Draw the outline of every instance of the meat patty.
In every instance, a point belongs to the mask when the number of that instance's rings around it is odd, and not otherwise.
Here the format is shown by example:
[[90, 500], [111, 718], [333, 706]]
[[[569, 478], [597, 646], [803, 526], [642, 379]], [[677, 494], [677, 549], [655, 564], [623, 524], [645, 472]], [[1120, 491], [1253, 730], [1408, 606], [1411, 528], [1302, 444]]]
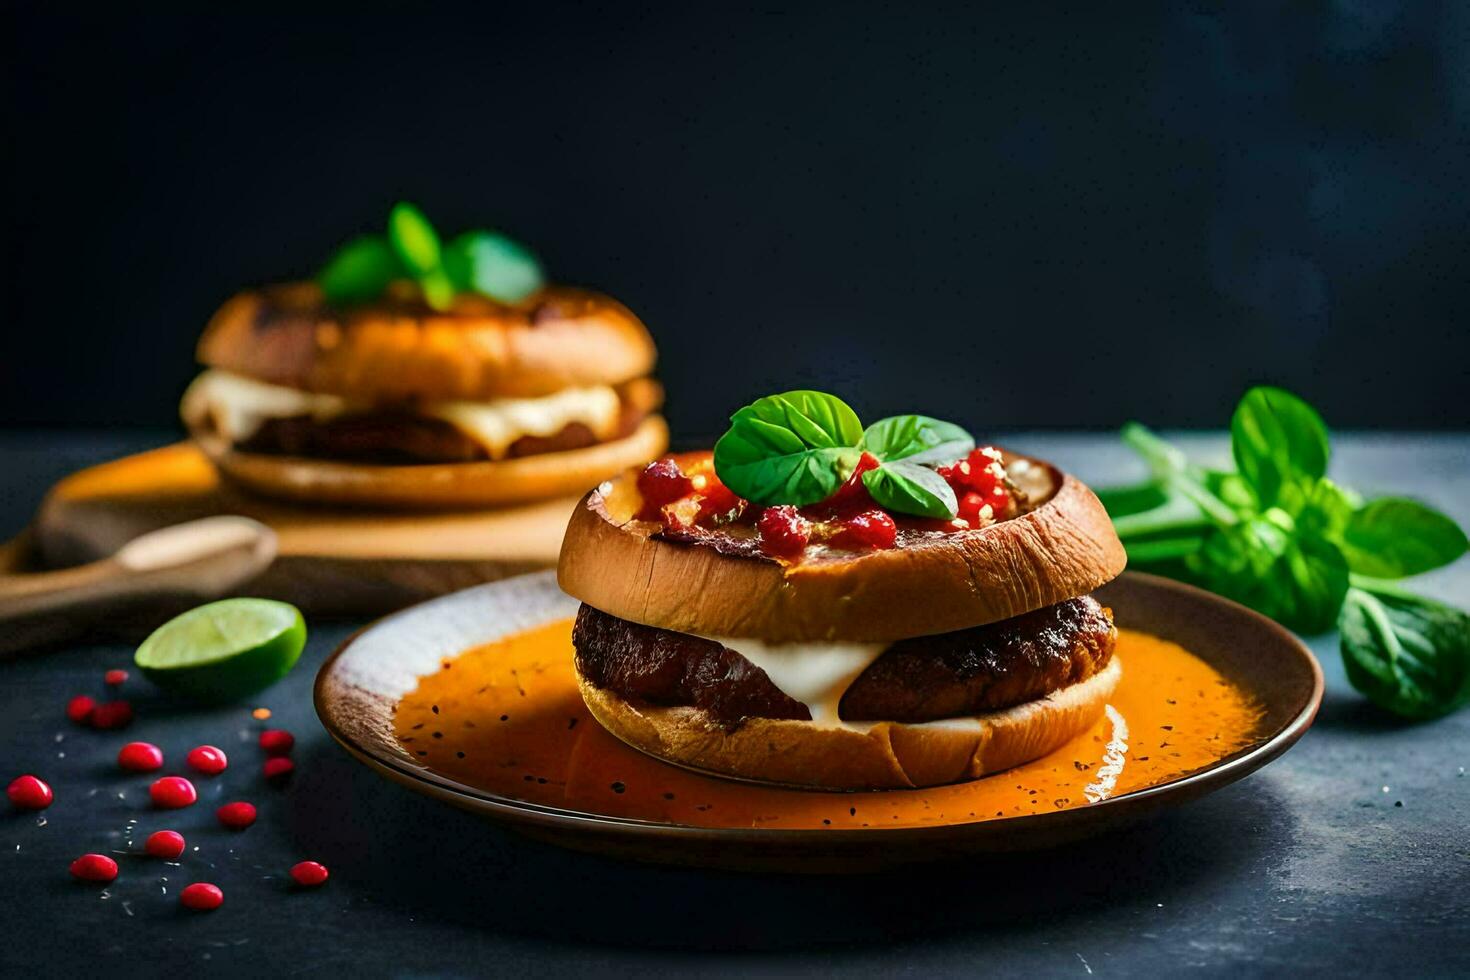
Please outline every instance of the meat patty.
[[843, 719], [920, 722], [1002, 709], [1034, 700], [1095, 675], [1109, 663], [1117, 634], [1109, 611], [1090, 596], [1083, 596], [992, 624], [961, 631], [902, 640], [893, 645], [853, 682], [841, 699], [838, 713]]
[[723, 724], [735, 726], [748, 717], [810, 720], [809, 709], [777, 688], [764, 671], [742, 656], [716, 642], [688, 634], [632, 623], [582, 604], [572, 634], [578, 672], [596, 687], [612, 690], [624, 698], [661, 706], [693, 706], [704, 709]]
[[[1111, 658], [1116, 634], [1109, 611], [1088, 595], [1003, 621], [960, 631], [899, 641], [887, 649], [852, 683], [840, 701], [839, 715], [843, 720], [920, 722], [969, 715], [1019, 705], [1086, 679], [1103, 669]], [[705, 710], [720, 723], [733, 728], [749, 717], [810, 720], [808, 707], [781, 691], [760, 668], [721, 644], [700, 637], [632, 623], [582, 605], [573, 632], [577, 669], [591, 683], [628, 699], [661, 706], [691, 705]]]
[[[237, 446], [241, 451], [382, 464], [447, 463], [478, 461], [490, 458], [482, 446], [449, 422], [399, 410], [342, 416], [320, 421], [309, 416], [269, 419]], [[587, 425], [573, 422], [550, 436], [523, 436], [509, 445], [505, 458], [514, 458], [588, 447], [600, 441]], [[622, 408], [612, 440], [629, 436], [662, 400], [657, 384], [640, 378], [617, 388]]]

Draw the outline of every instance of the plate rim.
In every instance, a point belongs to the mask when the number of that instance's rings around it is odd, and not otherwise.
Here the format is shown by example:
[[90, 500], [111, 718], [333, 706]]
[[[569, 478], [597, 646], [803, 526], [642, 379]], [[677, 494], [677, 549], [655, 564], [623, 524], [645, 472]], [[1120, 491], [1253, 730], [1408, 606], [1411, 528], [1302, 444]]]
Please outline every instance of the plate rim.
[[837, 847], [881, 840], [893, 843], [938, 843], [1024, 824], [1033, 828], [1079, 820], [1079, 814], [1099, 814], [1101, 819], [1142, 806], [1162, 796], [1180, 796], [1186, 800], [1237, 781], [1279, 757], [1302, 737], [1315, 720], [1325, 695], [1325, 676], [1320, 663], [1304, 641], [1275, 621], [1232, 600], [1185, 583], [1144, 572], [1126, 570], [1120, 575], [1155, 587], [1222, 604], [1287, 642], [1302, 658], [1312, 673], [1312, 689], [1304, 705], [1284, 726], [1263, 741], [1198, 771], [1084, 806], [1045, 812], [932, 825], [896, 827], [824, 828], [707, 827], [586, 812], [518, 800], [464, 784], [434, 771], [380, 756], [359, 745], [337, 725], [325, 703], [326, 679], [341, 656], [367, 633], [401, 617], [421, 614], [429, 607], [476, 590], [491, 589], [505, 582], [539, 578], [556, 587], [555, 572], [548, 570], [472, 586], [422, 601], [371, 621], [348, 635], [321, 664], [313, 683], [313, 707], [324, 729], [351, 757], [408, 788], [503, 819], [509, 825], [526, 825], [551, 830], [616, 832], [637, 837], [676, 838], [705, 844], [762, 842], [774, 845], [819, 842]]

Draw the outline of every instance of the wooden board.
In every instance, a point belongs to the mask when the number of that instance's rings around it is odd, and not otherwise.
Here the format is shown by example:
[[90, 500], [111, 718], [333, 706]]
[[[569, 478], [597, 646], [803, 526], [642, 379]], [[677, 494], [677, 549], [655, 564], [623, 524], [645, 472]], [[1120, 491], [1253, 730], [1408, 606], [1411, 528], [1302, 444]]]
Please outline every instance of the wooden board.
[[224, 483], [205, 456], [186, 442], [106, 463], [69, 476], [50, 491], [28, 532], [0, 549], [0, 571], [22, 571], [71, 566], [108, 556], [133, 537], [158, 528], [214, 514], [241, 514], [269, 524], [279, 535], [279, 556], [268, 571], [241, 591], [247, 594], [281, 598], [315, 614], [373, 615], [475, 584], [554, 566], [575, 498], [562, 498], [526, 506], [467, 512], [401, 512], [330, 510], [280, 503], [245, 494]]

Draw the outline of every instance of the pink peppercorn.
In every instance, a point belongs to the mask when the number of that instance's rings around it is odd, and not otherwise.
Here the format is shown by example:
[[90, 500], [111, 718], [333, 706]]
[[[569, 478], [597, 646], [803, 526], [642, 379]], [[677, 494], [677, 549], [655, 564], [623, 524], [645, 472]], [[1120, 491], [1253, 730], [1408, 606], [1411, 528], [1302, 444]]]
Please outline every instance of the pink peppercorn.
[[260, 747], [270, 755], [279, 755], [289, 753], [294, 745], [294, 736], [288, 731], [276, 729], [262, 731], [259, 737]]
[[266, 779], [274, 781], [282, 781], [289, 777], [294, 771], [294, 764], [290, 758], [278, 756], [267, 759], [263, 765], [263, 773]]
[[73, 722], [80, 725], [86, 725], [90, 723], [93, 714], [97, 706], [95, 699], [86, 695], [78, 695], [69, 700], [66, 707], [66, 716]]
[[125, 770], [137, 772], [153, 771], [162, 767], [164, 760], [163, 752], [159, 747], [150, 743], [136, 741], [125, 744], [119, 751], [117, 758], [118, 766]]
[[70, 872], [76, 878], [84, 881], [105, 883], [114, 880], [118, 874], [118, 866], [115, 860], [105, 855], [91, 853], [82, 855], [70, 864]]
[[150, 834], [145, 843], [145, 851], [150, 856], [165, 860], [175, 860], [181, 856], [185, 848], [186, 843], [184, 837], [176, 831], [168, 830], [161, 830]]
[[326, 882], [329, 876], [328, 869], [323, 865], [314, 861], [302, 861], [293, 866], [290, 870], [290, 875], [297, 885], [304, 887], [316, 887]]
[[115, 687], [120, 686], [126, 682], [129, 676], [127, 670], [117, 669], [110, 669], [104, 675], [104, 683], [109, 686]]
[[223, 902], [223, 892], [215, 885], [210, 883], [196, 882], [185, 887], [180, 894], [180, 902], [184, 907], [197, 911], [207, 911], [217, 909]]
[[191, 805], [197, 801], [197, 793], [192, 783], [186, 778], [175, 776], [159, 778], [150, 787], [150, 796], [155, 806], [168, 809], [176, 809]]
[[109, 730], [125, 727], [133, 721], [134, 714], [131, 704], [123, 699], [97, 704], [90, 715], [90, 724], [96, 729]]
[[220, 823], [227, 828], [234, 830], [244, 830], [255, 822], [257, 815], [257, 811], [255, 806], [247, 802], [240, 801], [226, 804], [217, 810], [216, 815]]
[[18, 809], [31, 810], [40, 810], [49, 807], [55, 798], [49, 785], [34, 775], [26, 774], [15, 778], [7, 787], [7, 796], [12, 805]]
[[209, 745], [201, 745], [191, 750], [187, 755], [186, 760], [189, 766], [198, 772], [209, 775], [216, 775], [222, 772], [227, 768], [228, 762], [226, 754], [219, 748]]

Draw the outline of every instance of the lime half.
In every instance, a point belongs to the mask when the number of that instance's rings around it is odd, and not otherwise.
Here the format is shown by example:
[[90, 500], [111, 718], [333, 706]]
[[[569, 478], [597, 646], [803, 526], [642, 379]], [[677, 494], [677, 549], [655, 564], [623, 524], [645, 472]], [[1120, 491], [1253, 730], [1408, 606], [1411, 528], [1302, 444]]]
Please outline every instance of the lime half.
[[149, 679], [165, 689], [195, 700], [210, 702], [232, 701], [267, 687], [285, 675], [297, 661], [306, 641], [305, 623], [299, 610], [287, 603], [255, 598], [231, 598], [210, 603], [182, 613], [153, 632], [135, 652], [135, 664]]

